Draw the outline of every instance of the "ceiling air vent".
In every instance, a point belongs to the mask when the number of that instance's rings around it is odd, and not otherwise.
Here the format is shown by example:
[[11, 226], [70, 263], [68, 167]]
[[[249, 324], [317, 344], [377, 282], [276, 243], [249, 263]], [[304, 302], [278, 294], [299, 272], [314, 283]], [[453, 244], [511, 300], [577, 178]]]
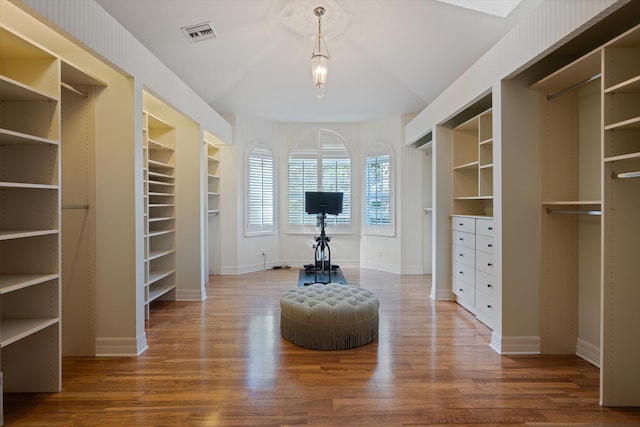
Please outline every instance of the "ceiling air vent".
[[198, 42], [206, 40], [215, 38], [216, 36], [209, 22], [193, 25], [181, 28], [183, 32], [191, 42]]

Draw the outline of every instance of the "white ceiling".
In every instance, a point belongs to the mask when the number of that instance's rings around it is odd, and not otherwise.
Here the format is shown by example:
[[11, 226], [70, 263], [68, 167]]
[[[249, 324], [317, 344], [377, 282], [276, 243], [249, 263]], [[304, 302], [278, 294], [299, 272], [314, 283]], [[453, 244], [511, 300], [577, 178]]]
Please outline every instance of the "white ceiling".
[[[245, 115], [283, 122], [337, 122], [370, 120], [384, 116], [419, 112], [525, 16], [543, 0], [524, 0], [505, 18], [435, 0], [95, 0], [219, 113]], [[315, 98], [311, 75], [310, 58], [318, 22], [312, 11], [317, 6], [325, 6], [326, 13], [322, 20], [323, 33], [331, 56], [325, 97], [321, 100]], [[216, 38], [194, 43], [187, 39], [180, 28], [208, 21], [212, 24]], [[512, 0], [454, 0], [473, 8], [482, 3], [507, 3]]]

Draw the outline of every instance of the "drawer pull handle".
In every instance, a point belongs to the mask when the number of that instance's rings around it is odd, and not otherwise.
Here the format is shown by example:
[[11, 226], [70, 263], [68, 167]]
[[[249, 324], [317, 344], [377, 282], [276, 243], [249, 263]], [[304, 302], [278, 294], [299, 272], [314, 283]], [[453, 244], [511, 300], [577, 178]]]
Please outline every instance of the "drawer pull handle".
[[464, 254], [462, 253], [459, 254], [460, 257], [464, 257]]
[[464, 239], [465, 238], [461, 237], [460, 236], [459, 241], [464, 241]]
[[463, 288], [459, 288], [459, 292], [462, 292], [463, 294], [464, 290]]
[[492, 267], [494, 265], [491, 263], [487, 263], [488, 268], [489, 267]]
[[489, 247], [487, 248], [491, 248], [494, 246], [491, 244], [486, 245]]
[[493, 285], [491, 284], [487, 284], [488, 289], [489, 288], [493, 288]]
[[464, 223], [459, 223], [459, 226], [462, 227], [464, 226]]
[[493, 227], [489, 226], [491, 227], [488, 227], [488, 230], [491, 231], [493, 230]]
[[494, 308], [491, 306], [493, 305], [488, 304], [487, 303], [487, 308], [490, 309]]
[[464, 275], [464, 272], [462, 271], [459, 272], [460, 275]]

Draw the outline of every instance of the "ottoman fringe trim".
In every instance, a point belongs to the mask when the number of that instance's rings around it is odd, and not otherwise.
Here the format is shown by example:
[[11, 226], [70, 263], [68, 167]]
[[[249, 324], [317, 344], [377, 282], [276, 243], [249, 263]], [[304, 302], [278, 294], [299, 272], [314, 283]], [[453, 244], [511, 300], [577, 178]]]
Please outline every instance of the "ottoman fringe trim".
[[318, 350], [341, 350], [348, 349], [364, 345], [376, 339], [378, 335], [379, 317], [377, 313], [374, 317], [343, 325], [315, 325], [306, 323], [302, 323], [291, 320], [285, 316], [281, 316], [281, 323], [280, 327], [282, 337], [295, 344], [303, 347]]

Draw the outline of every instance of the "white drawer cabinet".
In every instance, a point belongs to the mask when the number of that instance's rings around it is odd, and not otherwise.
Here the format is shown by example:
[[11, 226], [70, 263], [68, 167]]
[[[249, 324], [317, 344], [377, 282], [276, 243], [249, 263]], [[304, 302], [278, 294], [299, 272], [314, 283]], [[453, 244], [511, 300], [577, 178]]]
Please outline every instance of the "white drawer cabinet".
[[453, 216], [451, 225], [452, 233], [452, 291], [458, 303], [476, 315], [477, 318], [488, 326], [493, 328], [495, 288], [494, 276], [495, 262], [494, 254], [495, 252], [494, 219], [465, 216]]

